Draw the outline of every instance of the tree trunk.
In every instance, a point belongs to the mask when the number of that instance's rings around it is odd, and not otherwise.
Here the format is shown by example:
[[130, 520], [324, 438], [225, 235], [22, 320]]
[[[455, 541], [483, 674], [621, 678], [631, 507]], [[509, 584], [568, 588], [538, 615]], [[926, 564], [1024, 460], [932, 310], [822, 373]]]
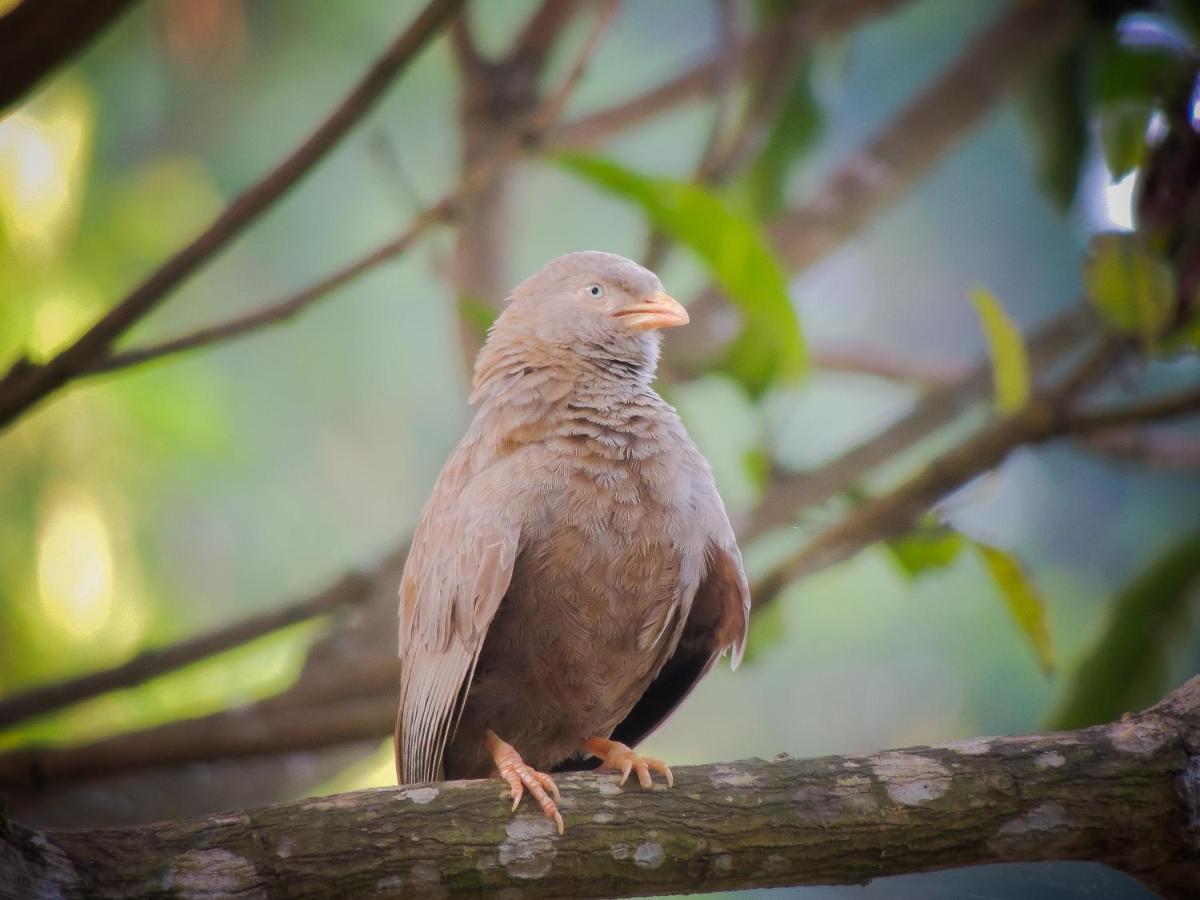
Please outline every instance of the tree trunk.
[[1091, 859], [1124, 870], [1167, 896], [1197, 897], [1200, 874], [1200, 676], [1152, 709], [1114, 724], [1070, 732], [972, 740], [858, 756], [745, 761], [679, 769], [674, 790], [618, 788], [613, 777], [579, 773], [560, 778], [567, 829], [563, 837], [527, 802], [512, 816], [497, 781], [475, 781], [364, 791], [194, 819], [115, 829], [33, 831], [0, 819], [0, 895], [78, 897], [148, 896], [433, 897], [476, 895], [606, 897], [772, 886], [856, 883], [882, 876], [999, 862]]

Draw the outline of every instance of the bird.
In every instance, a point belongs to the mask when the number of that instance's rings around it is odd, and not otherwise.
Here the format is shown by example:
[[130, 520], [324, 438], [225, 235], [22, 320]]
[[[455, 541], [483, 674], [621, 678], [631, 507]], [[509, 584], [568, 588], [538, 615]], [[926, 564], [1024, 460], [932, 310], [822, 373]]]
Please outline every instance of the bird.
[[632, 749], [667, 717], [727, 650], [735, 669], [745, 648], [751, 599], [740, 551], [710, 468], [675, 411], [653, 388], [663, 330], [688, 324], [688, 315], [653, 272], [626, 258], [599, 250], [562, 255], [513, 288], [475, 361], [471, 402], [475, 418], [447, 460], [419, 520], [401, 578], [399, 607], [400, 697], [395, 734], [397, 780], [403, 784], [499, 776], [507, 785], [514, 813], [526, 790], [562, 834], [556, 773], [597, 765], [652, 788], [654, 772], [673, 785], [673, 771], [664, 763]]

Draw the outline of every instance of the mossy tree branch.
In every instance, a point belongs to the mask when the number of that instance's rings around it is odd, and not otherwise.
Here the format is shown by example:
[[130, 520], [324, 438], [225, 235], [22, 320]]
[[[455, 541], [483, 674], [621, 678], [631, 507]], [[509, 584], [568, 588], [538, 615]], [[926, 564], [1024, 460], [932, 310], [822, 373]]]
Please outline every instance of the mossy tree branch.
[[287, 896], [433, 897], [481, 895], [607, 897], [785, 885], [855, 883], [882, 876], [997, 862], [1091, 859], [1122, 869], [1167, 896], [1194, 896], [1200, 876], [1200, 676], [1151, 709], [1109, 725], [1068, 732], [970, 740], [859, 756], [758, 760], [678, 769], [675, 790], [619, 789], [611, 776], [576, 774], [560, 779], [568, 827], [564, 837], [527, 805], [512, 817], [495, 780], [369, 790], [199, 818], [118, 829], [32, 831], [0, 819], [0, 895], [62, 897], [276, 895], [286, 888]]

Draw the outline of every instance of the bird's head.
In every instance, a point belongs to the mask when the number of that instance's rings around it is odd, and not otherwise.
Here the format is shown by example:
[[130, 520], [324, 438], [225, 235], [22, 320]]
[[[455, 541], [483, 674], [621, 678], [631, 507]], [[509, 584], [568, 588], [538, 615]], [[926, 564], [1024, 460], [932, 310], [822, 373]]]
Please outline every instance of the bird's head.
[[477, 379], [502, 358], [511, 359], [516, 348], [534, 356], [544, 353], [557, 359], [576, 357], [582, 366], [615, 361], [637, 380], [649, 379], [656, 365], [660, 330], [689, 323], [687, 311], [666, 292], [656, 274], [620, 255], [596, 251], [580, 251], [558, 257], [513, 289], [508, 306], [496, 321], [477, 365]]

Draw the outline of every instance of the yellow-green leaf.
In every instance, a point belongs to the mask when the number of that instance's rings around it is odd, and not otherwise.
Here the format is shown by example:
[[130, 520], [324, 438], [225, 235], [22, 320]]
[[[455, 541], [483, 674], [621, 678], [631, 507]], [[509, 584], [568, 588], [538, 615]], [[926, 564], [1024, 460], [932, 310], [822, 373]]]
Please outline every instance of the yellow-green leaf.
[[943, 526], [939, 526], [911, 533], [889, 542], [888, 547], [893, 557], [903, 571], [912, 578], [930, 570], [940, 569], [950, 565], [957, 559], [964, 545], [964, 539], [961, 534]]
[[695, 252], [740, 312], [743, 326], [724, 367], [755, 395], [772, 382], [797, 378], [806, 366], [805, 344], [788, 294], [786, 275], [772, 253], [767, 237], [756, 224], [717, 195], [694, 183], [645, 176], [607, 160], [572, 154], [558, 157], [566, 169], [611, 193], [638, 204], [652, 225]]
[[1024, 406], [1030, 397], [1031, 379], [1028, 359], [1021, 335], [997, 298], [985, 288], [977, 287], [971, 292], [971, 298], [980, 318], [986, 338], [992, 367], [995, 402], [1000, 413], [1012, 413]]
[[1019, 627], [1029, 640], [1043, 672], [1047, 676], [1053, 673], [1055, 662], [1047, 624], [1044, 601], [1019, 561], [1008, 552], [976, 542], [976, 547], [987, 570], [992, 577], [1009, 611]]
[[1084, 283], [1090, 300], [1109, 325], [1119, 332], [1138, 335], [1148, 340], [1157, 336], [1172, 318], [1176, 295], [1176, 283], [1173, 269], [1164, 259], [1154, 252], [1135, 234], [1114, 232], [1096, 235], [1091, 242], [1090, 253], [1083, 270]]

